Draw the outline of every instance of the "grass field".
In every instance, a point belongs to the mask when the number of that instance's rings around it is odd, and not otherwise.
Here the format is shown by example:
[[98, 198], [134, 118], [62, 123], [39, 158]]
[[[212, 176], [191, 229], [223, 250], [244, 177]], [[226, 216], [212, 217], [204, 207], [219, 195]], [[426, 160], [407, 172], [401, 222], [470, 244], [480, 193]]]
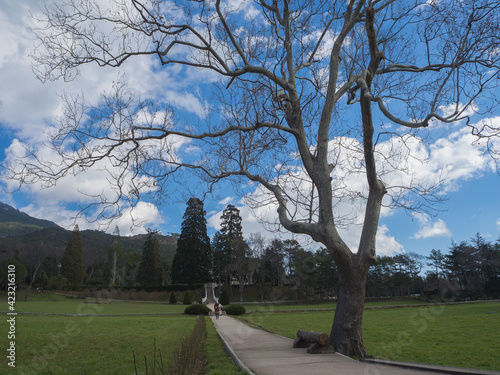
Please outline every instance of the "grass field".
[[[120, 315], [104, 316], [100, 314], [141, 314], [180, 313], [185, 309], [184, 305], [126, 302], [110, 302], [106, 304], [85, 303], [81, 300], [69, 299], [53, 293], [43, 293], [31, 297], [28, 302], [16, 302], [16, 312], [58, 313], [63, 314], [84, 314], [84, 316], [17, 314], [15, 328], [16, 372], [9, 371], [6, 357], [0, 361], [0, 374], [83, 375], [120, 375], [135, 374], [133, 352], [135, 352], [139, 374], [145, 374], [144, 356], [148, 356], [148, 365], [150, 373], [155, 339], [157, 351], [161, 351], [164, 364], [168, 366], [172, 363], [174, 353], [184, 337], [190, 334], [196, 322], [197, 317], [181, 314], [157, 315]], [[207, 360], [207, 375], [235, 375], [240, 373], [237, 367], [233, 365], [223, 348], [212, 323], [207, 320], [207, 339], [205, 348]], [[0, 337], [2, 348], [8, 348], [9, 341], [7, 337], [9, 326], [7, 319], [1, 319], [0, 324], [0, 331], [5, 333], [4, 337]], [[7, 311], [7, 303], [0, 304], [0, 310]]]
[[[16, 316], [16, 361], [18, 374], [79, 374], [134, 374], [132, 351], [136, 353], [139, 373], [144, 372], [144, 354], [151, 361], [154, 338], [166, 364], [172, 361], [174, 351], [184, 336], [190, 333], [196, 322], [196, 317], [182, 315], [185, 305], [107, 301], [98, 304], [78, 299], [69, 299], [53, 293], [41, 293], [30, 298], [28, 302], [16, 301], [16, 311], [68, 314], [85, 314], [85, 316], [47, 315], [30, 315], [20, 314]], [[422, 302], [406, 300], [369, 301], [364, 316], [364, 338], [367, 352], [377, 358], [485, 369], [500, 370], [500, 341], [497, 336], [500, 331], [500, 303], [487, 303], [439, 306], [434, 305], [387, 309], [380, 309], [375, 307]], [[247, 305], [247, 310], [260, 312], [245, 315], [244, 319], [267, 330], [293, 339], [298, 329], [329, 332], [334, 312], [328, 311], [293, 312], [298, 309], [330, 309], [336, 306], [332, 303], [302, 305]], [[207, 322], [207, 375], [231, 375], [239, 373], [222, 348], [212, 324]], [[8, 332], [7, 319], [1, 319], [0, 332]], [[0, 310], [7, 311], [6, 297], [2, 299]], [[5, 348], [8, 341], [6, 333], [0, 340]], [[0, 365], [0, 375], [6, 367], [6, 358]], [[101, 314], [128, 314], [106, 316]], [[143, 315], [139, 314], [168, 314], [164, 315]], [[281, 313], [277, 310], [286, 310], [290, 312]]]
[[[103, 298], [98, 300], [94, 299], [77, 299], [67, 298], [61, 295], [54, 293], [40, 293], [30, 296], [27, 302], [23, 302], [24, 292], [18, 293], [22, 298], [16, 302], [16, 311], [21, 312], [50, 313], [63, 314], [154, 314], [177, 313], [183, 313], [186, 306], [181, 304], [171, 305], [167, 303], [137, 302], [130, 302], [114, 301]], [[5, 311], [7, 307], [0, 309]], [[3, 302], [7, 299], [3, 297]]]
[[[274, 304], [269, 303], [267, 304], [243, 304], [248, 312], [272, 312], [277, 311], [300, 310], [310, 310], [333, 309], [337, 306], [335, 301], [329, 301], [331, 302], [309, 303], [302, 303], [298, 304], [296, 303]], [[364, 303], [366, 308], [378, 307], [397, 306], [415, 305], [428, 304], [415, 298], [392, 298], [394, 299], [372, 300], [368, 300]]]
[[[368, 354], [378, 358], [384, 358], [394, 360], [483, 369], [500, 370], [500, 340], [498, 336], [500, 329], [500, 303], [480, 303], [476, 304], [436, 306], [387, 309], [367, 309], [364, 314], [364, 341]], [[301, 313], [259, 313], [246, 315], [243, 319], [266, 330], [290, 338], [296, 338], [296, 331], [300, 329], [330, 333], [333, 316], [333, 312], [305, 312]]]
[[[18, 315], [16, 323], [16, 366], [19, 373], [32, 374], [74, 375], [93, 374], [135, 374], [132, 352], [135, 351], [139, 364], [138, 368], [144, 368], [144, 355], [152, 353], [155, 338], [157, 347], [161, 348], [164, 362], [171, 363], [174, 350], [185, 335], [191, 332], [196, 321], [196, 317], [180, 315], [165, 317], [136, 316], [104, 317], [96, 316], [82, 317]], [[2, 331], [6, 331], [2, 323]]]

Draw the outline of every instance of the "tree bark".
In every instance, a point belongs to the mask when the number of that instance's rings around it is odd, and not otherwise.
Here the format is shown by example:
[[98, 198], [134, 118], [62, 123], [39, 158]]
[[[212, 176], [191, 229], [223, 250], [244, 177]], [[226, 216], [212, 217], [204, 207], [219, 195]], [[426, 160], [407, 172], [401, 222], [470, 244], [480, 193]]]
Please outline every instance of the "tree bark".
[[363, 343], [362, 332], [362, 321], [364, 306], [366, 287], [366, 282], [369, 264], [356, 266], [352, 265], [349, 270], [345, 269], [341, 271], [338, 301], [330, 337], [330, 343], [337, 352], [347, 355], [362, 358], [366, 357], [366, 351]]
[[244, 279], [241, 275], [241, 277], [239, 277], [239, 290], [240, 302], [243, 302], [243, 298], [244, 284]]

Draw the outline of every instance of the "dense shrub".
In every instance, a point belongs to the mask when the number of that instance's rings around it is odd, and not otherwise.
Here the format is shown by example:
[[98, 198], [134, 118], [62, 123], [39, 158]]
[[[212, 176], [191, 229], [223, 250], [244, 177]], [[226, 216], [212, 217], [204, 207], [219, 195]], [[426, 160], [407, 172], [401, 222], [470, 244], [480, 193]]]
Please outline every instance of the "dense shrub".
[[48, 281], [48, 289], [51, 290], [58, 290], [62, 289], [65, 284], [67, 283], [67, 278], [62, 275], [58, 274], [60, 275], [52, 276]]
[[183, 303], [185, 305], [191, 305], [192, 303], [191, 294], [190, 296], [189, 292], [186, 292], [184, 296]]
[[172, 304], [177, 304], [177, 299], [174, 293], [172, 292], [170, 295], [169, 303]]
[[224, 306], [224, 305], [228, 305], [230, 304], [228, 296], [226, 289], [224, 289], [221, 294], [219, 302], [221, 304]]
[[229, 315], [241, 315], [246, 313], [246, 310], [244, 306], [240, 305], [231, 305], [223, 307], [223, 310]]
[[86, 282], [85, 284], [89, 286], [101, 286], [106, 284], [106, 281], [102, 278], [97, 278], [95, 277], [87, 281]]
[[207, 315], [209, 314], [211, 310], [206, 305], [200, 304], [192, 304], [194, 305], [187, 306], [184, 311], [185, 314], [198, 315]]

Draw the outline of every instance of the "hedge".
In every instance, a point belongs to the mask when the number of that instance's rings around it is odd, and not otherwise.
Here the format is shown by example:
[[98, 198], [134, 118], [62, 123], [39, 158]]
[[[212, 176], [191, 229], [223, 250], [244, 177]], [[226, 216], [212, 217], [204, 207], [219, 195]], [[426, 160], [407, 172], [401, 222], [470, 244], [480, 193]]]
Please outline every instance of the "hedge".
[[208, 307], [208, 306], [201, 304], [192, 304], [194, 305], [187, 306], [184, 311], [185, 314], [198, 315], [209, 315], [210, 311], [212, 311]]
[[229, 315], [242, 315], [246, 313], [246, 310], [244, 306], [240, 305], [230, 305], [223, 307], [223, 311], [224, 311]]

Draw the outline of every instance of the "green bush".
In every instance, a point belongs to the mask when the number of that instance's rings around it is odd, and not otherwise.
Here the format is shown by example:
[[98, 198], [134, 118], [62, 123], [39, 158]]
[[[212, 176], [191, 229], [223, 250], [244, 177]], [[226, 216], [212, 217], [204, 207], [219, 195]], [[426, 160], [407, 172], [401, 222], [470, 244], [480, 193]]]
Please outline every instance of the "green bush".
[[174, 293], [173, 292], [170, 294], [169, 303], [172, 304], [177, 304], [177, 299]]
[[93, 278], [87, 281], [86, 282], [85, 284], [89, 286], [102, 286], [106, 285], [106, 281], [102, 278], [100, 278], [96, 277], [98, 278]]
[[230, 305], [222, 308], [228, 315], [242, 315], [246, 313], [246, 310], [244, 306], [240, 305]]
[[51, 290], [59, 290], [63, 288], [63, 287], [67, 282], [67, 278], [62, 275], [58, 274], [60, 275], [52, 276], [48, 281], [48, 289]]
[[224, 289], [221, 294], [220, 298], [219, 303], [223, 305], [223, 306], [227, 305], [231, 304], [230, 303], [226, 289]]
[[206, 305], [200, 304], [196, 304], [188, 306], [187, 306], [184, 311], [185, 314], [198, 315], [207, 315], [209, 314], [211, 310]]
[[185, 305], [190, 305], [192, 304], [192, 300], [190, 295], [189, 292], [186, 292], [184, 296], [183, 303]]

